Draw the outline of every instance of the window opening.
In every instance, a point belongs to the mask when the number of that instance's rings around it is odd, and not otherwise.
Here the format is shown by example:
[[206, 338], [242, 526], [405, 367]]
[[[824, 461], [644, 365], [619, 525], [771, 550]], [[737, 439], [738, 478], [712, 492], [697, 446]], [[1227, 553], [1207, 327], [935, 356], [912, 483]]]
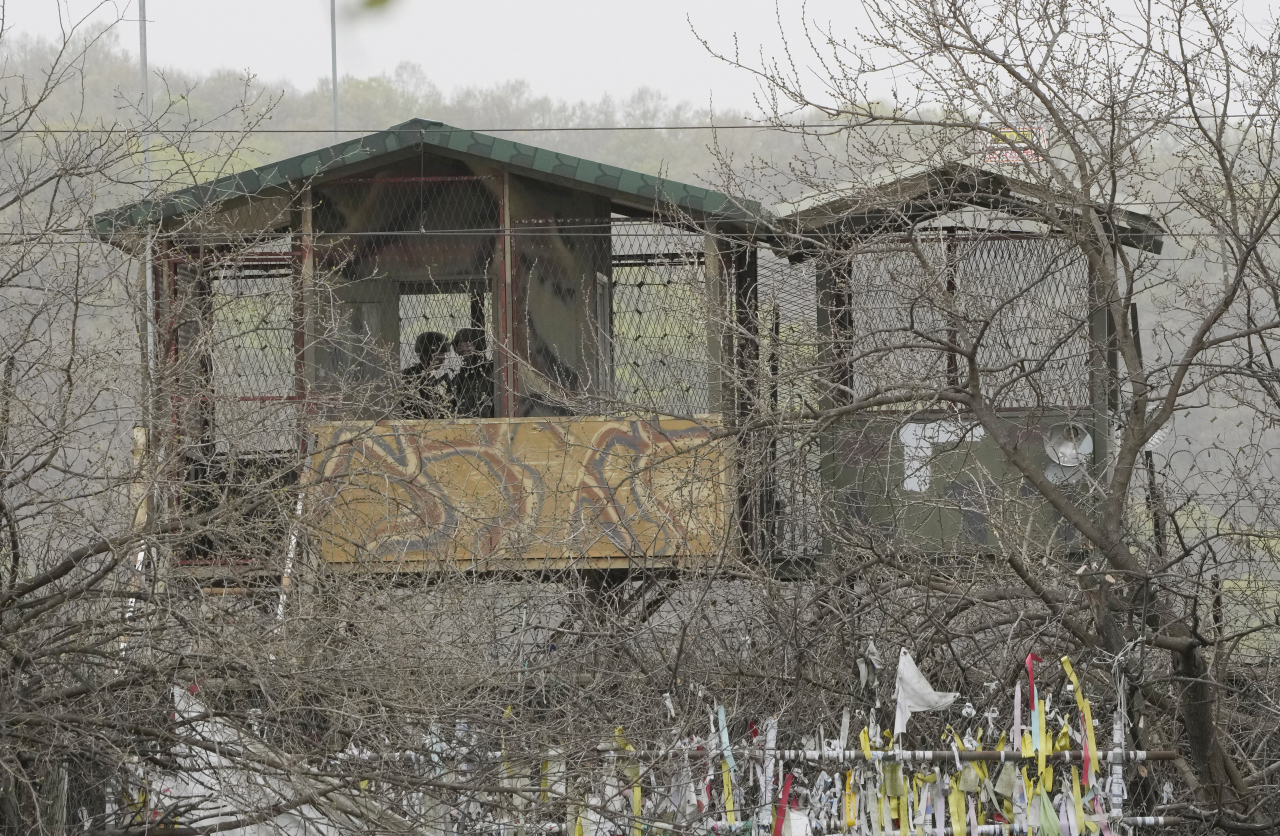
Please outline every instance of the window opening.
[[208, 329], [209, 383], [213, 405], [214, 438], [219, 450], [282, 451], [296, 446], [299, 411], [297, 333], [294, 284], [294, 259], [291, 253], [253, 253], [228, 263], [205, 268], [209, 279]]
[[[399, 328], [399, 364], [402, 393], [397, 410], [399, 417], [415, 418], [472, 417], [492, 417], [493, 363], [492, 302], [489, 290], [454, 286], [441, 287], [430, 282], [400, 284], [398, 304]], [[469, 361], [458, 352], [465, 345], [473, 352]]]

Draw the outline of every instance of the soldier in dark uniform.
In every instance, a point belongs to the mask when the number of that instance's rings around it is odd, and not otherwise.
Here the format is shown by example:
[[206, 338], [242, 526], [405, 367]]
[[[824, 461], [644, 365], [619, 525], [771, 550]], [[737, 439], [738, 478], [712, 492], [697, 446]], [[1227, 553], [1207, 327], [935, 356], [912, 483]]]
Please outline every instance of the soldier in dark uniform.
[[408, 418], [432, 419], [446, 417], [453, 413], [452, 400], [449, 383], [442, 370], [448, 346], [448, 338], [440, 332], [428, 331], [418, 335], [414, 346], [419, 362], [402, 371], [405, 393], [401, 403], [401, 413]]
[[493, 418], [493, 362], [486, 357], [486, 339], [483, 329], [473, 328], [462, 328], [457, 331], [452, 342], [453, 351], [461, 357], [462, 367], [450, 382], [450, 391], [456, 413], [459, 417]]

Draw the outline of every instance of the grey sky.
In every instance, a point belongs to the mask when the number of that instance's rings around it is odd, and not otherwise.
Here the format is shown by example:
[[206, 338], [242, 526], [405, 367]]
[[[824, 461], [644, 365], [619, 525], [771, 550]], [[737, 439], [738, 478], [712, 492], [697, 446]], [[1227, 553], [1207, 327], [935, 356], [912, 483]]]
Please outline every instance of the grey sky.
[[[744, 55], [782, 54], [773, 0], [649, 0], [628, 4], [586, 0], [394, 0], [386, 10], [361, 11], [352, 0], [339, 0], [339, 73], [366, 76], [391, 71], [401, 60], [419, 63], [442, 90], [519, 78], [528, 80], [535, 92], [570, 100], [628, 93], [641, 85], [659, 89], [673, 99], [704, 105], [713, 99], [717, 107], [749, 108], [755, 84], [749, 76], [714, 60], [696, 40], [689, 22], [721, 49], [733, 50], [735, 32]], [[202, 72], [221, 67], [250, 69], [265, 79], [287, 79], [304, 88], [329, 75], [329, 0], [148, 0], [151, 64]], [[57, 36], [59, 15], [81, 17], [97, 8], [100, 18], [128, 17], [120, 31], [122, 44], [136, 50], [135, 0], [6, 0], [6, 22], [15, 32]], [[864, 18], [859, 3], [845, 0], [809, 0], [808, 18], [834, 23], [848, 37]], [[796, 36], [802, 8], [799, 0], [779, 0], [782, 18]]]
[[[696, 39], [693, 28], [721, 51], [732, 52], [736, 43], [749, 62], [785, 55], [778, 19], [786, 29], [790, 50], [802, 66], [812, 93], [821, 95], [820, 69], [801, 32], [801, 16], [853, 43], [868, 21], [860, 0], [646, 0], [626, 4], [601, 0], [392, 0], [384, 10], [361, 10], [358, 0], [339, 0], [339, 73], [364, 77], [392, 71], [402, 60], [418, 63], [442, 91], [523, 78], [536, 94], [571, 100], [623, 96], [644, 85], [662, 91], [671, 101], [747, 110], [757, 89], [754, 78], [713, 58]], [[252, 71], [266, 81], [286, 79], [305, 89], [329, 75], [329, 0], [147, 0], [151, 65], [203, 72], [221, 68]], [[119, 28], [120, 43], [132, 51], [137, 47], [136, 0], [0, 0], [6, 24], [13, 32], [58, 37], [60, 19], [127, 19]], [[1238, 0], [1244, 27], [1265, 27], [1280, 0]], [[1133, 15], [1130, 0], [1113, 2], [1124, 18]]]

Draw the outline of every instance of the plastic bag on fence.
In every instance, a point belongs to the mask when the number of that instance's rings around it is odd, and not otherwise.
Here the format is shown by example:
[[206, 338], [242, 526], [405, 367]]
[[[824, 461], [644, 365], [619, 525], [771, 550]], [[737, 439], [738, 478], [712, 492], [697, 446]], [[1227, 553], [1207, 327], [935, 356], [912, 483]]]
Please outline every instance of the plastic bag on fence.
[[782, 836], [812, 836], [812, 829], [807, 809], [798, 808], [787, 811], [784, 821]]
[[892, 797], [901, 797], [906, 795], [906, 784], [903, 777], [903, 765], [899, 762], [891, 762], [883, 764], [883, 781], [884, 795]]
[[969, 793], [974, 793], [978, 792], [981, 786], [981, 780], [979, 775], [972, 763], [967, 763], [963, 768], [959, 774], [958, 779], [959, 786], [962, 792]]
[[997, 794], [1006, 798], [1012, 798], [1015, 791], [1015, 783], [1018, 779], [1017, 770], [1016, 766], [1010, 762], [1006, 762], [1002, 767], [995, 783], [994, 789]]

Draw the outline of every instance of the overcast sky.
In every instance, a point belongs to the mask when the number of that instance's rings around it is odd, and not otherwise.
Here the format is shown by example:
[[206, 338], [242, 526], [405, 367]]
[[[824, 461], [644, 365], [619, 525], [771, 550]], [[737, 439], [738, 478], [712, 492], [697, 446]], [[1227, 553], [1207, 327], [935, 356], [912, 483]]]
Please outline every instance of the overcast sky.
[[[339, 73], [365, 76], [390, 71], [401, 61], [419, 62], [441, 89], [521, 78], [529, 81], [535, 92], [571, 100], [625, 94], [641, 86], [657, 88], [673, 99], [726, 107], [749, 108], [755, 86], [750, 77], [713, 59], [696, 39], [690, 25], [721, 48], [732, 51], [735, 32], [744, 54], [781, 53], [774, 0], [643, 0], [629, 4], [596, 0], [392, 0], [384, 10], [362, 11], [353, 0], [338, 0]], [[265, 79], [288, 79], [305, 88], [329, 74], [329, 0], [147, 0], [150, 61], [155, 65], [202, 71], [223, 67], [250, 69]], [[16, 32], [57, 36], [60, 16], [80, 18], [100, 5], [99, 16], [130, 18], [121, 30], [124, 45], [137, 49], [136, 0], [6, 0], [6, 24]], [[863, 18], [858, 3], [847, 0], [808, 0], [808, 18], [833, 23], [850, 37]], [[799, 0], [780, 0], [784, 20], [794, 35], [802, 11]]]
[[[663, 91], [671, 100], [727, 108], [750, 108], [756, 85], [752, 77], [713, 58], [695, 37], [694, 29], [718, 49], [733, 52], [735, 40], [745, 58], [783, 55], [778, 17], [787, 31], [792, 51], [816, 80], [815, 63], [800, 31], [802, 0], [775, 0], [751, 0], [641, 0], [625, 3], [596, 0], [392, 0], [381, 10], [364, 10], [357, 0], [338, 0], [339, 73], [363, 77], [391, 71], [402, 61], [418, 62], [441, 90], [518, 79], [529, 81], [535, 93], [569, 100], [594, 99], [606, 93], [621, 97], [643, 85]], [[151, 65], [201, 72], [219, 68], [249, 69], [265, 80], [286, 79], [305, 89], [329, 74], [329, 0], [147, 0]], [[17, 32], [57, 37], [60, 21], [93, 15], [101, 19], [127, 18], [120, 30], [122, 45], [137, 50], [136, 0], [2, 0], [6, 26]], [[806, 0], [805, 18], [852, 41], [867, 21], [859, 0]], [[1279, 0], [1239, 0], [1246, 26], [1269, 20]], [[1124, 15], [1130, 4], [1116, 2]]]

